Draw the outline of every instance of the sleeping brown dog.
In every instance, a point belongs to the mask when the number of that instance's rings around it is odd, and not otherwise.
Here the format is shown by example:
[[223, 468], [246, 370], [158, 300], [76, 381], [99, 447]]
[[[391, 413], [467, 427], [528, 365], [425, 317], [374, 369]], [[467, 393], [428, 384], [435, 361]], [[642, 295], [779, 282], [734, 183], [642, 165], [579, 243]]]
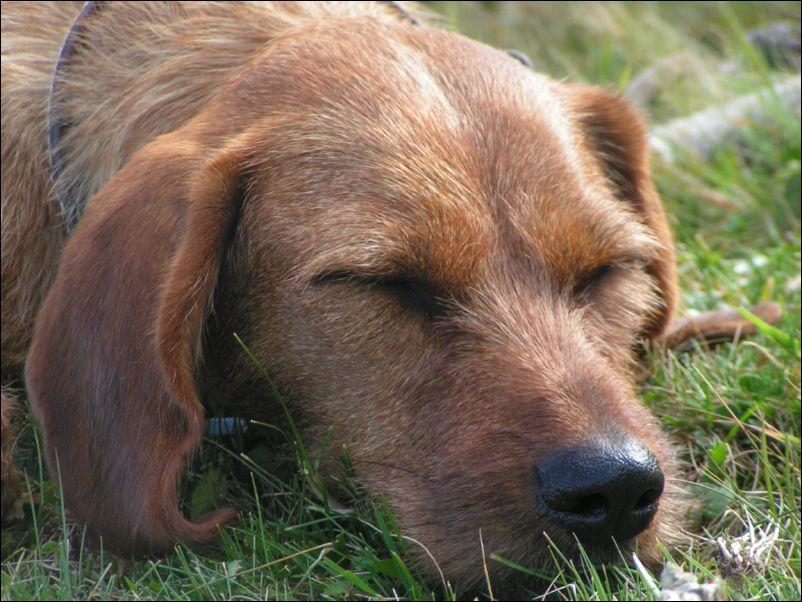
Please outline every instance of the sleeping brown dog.
[[[119, 555], [165, 551], [178, 540], [190, 544], [212, 540], [235, 511], [222, 509], [192, 523], [179, 512], [176, 487], [201, 438], [205, 403], [213, 399], [234, 414], [274, 422], [282, 415], [268, 384], [235, 341], [236, 332], [272, 377], [299, 423], [306, 446], [323, 452], [322, 476], [338, 473], [337, 458], [347, 448], [358, 479], [370, 494], [385, 496], [404, 532], [425, 545], [453, 583], [468, 583], [481, 575], [480, 529], [485, 551], [536, 567], [547, 559], [545, 531], [567, 554], [575, 553], [574, 532], [596, 562], [619, 557], [613, 542], [649, 561], [658, 558], [657, 542], [670, 540], [681, 505], [671, 445], [634, 393], [632, 373], [640, 344], [661, 334], [672, 316], [677, 293], [671, 236], [649, 172], [644, 126], [627, 103], [600, 89], [554, 82], [496, 49], [412, 20], [393, 3], [141, 3], [110, 3], [81, 18], [79, 39], [50, 99], [52, 70], [80, 3], [15, 3], [3, 8], [2, 259], [3, 384], [13, 385], [25, 364], [25, 392], [43, 429], [50, 474], [59, 473], [66, 505], [75, 518]], [[55, 113], [65, 127], [56, 151], [63, 161], [54, 187], [47, 159], [46, 121]], [[86, 208], [69, 236], [64, 218]]]

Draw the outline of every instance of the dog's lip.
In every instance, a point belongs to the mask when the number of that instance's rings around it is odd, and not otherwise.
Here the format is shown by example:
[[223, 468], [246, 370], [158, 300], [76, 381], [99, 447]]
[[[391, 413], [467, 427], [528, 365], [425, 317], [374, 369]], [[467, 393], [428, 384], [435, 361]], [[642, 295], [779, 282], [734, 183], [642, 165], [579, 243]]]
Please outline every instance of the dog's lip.
[[594, 565], [624, 563], [629, 562], [631, 553], [635, 546], [640, 534], [623, 540], [618, 540], [611, 538], [606, 542], [581, 542], [577, 535], [567, 532], [564, 527], [546, 518], [548, 526], [542, 530], [542, 536], [569, 560], [581, 560], [584, 554]]

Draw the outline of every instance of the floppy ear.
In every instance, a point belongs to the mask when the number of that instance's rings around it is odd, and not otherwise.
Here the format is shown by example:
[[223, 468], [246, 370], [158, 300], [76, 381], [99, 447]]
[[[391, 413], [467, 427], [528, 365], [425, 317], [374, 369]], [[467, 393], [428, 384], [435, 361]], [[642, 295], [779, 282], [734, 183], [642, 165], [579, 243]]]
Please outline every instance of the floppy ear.
[[605, 175], [615, 188], [620, 198], [631, 204], [643, 221], [662, 245], [659, 255], [647, 268], [656, 281], [661, 296], [662, 306], [648, 325], [644, 334], [653, 339], [660, 335], [672, 319], [676, 306], [678, 291], [673, 241], [662, 204], [653, 183], [649, 166], [649, 149], [646, 129], [637, 111], [626, 101], [599, 88], [579, 84], [567, 85], [571, 101], [582, 128], [587, 144], [599, 160]]
[[25, 373], [32, 406], [43, 427], [47, 461], [54, 481], [60, 481], [66, 505], [94, 536], [102, 536], [105, 547], [121, 555], [158, 552], [180, 540], [191, 545], [215, 538], [220, 524], [234, 517], [233, 509], [217, 510], [192, 523], [183, 516], [177, 505], [177, 488], [184, 469], [202, 436], [204, 412], [196, 393], [194, 371], [199, 358], [204, 321], [210, 305], [225, 244], [236, 225], [241, 158], [239, 148], [226, 148], [209, 158], [207, 150], [180, 133], [160, 137], [142, 150], [91, 199], [88, 211], [64, 249], [56, 278], [39, 315]]

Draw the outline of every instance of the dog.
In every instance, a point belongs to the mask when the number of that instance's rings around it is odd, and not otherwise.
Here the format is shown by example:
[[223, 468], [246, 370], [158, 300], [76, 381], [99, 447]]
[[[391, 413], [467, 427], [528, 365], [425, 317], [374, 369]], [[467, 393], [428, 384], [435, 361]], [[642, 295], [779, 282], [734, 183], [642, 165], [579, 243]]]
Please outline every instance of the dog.
[[386, 498], [404, 534], [416, 539], [422, 571], [438, 575], [424, 547], [454, 584], [472, 584], [482, 576], [482, 549], [528, 566], [547, 565], [547, 536], [569, 557], [578, 557], [577, 537], [593, 561], [606, 562], [634, 549], [646, 563], [659, 560], [658, 542], [672, 542], [684, 505], [673, 446], [636, 395], [634, 379], [642, 343], [662, 337], [675, 311], [678, 293], [672, 237], [650, 174], [645, 126], [636, 111], [615, 94], [586, 85], [555, 82], [501, 51], [435, 27], [392, 2], [171, 3], [41, 3], [3, 4], [2, 145], [2, 350], [5, 446], [12, 437], [5, 423], [13, 387], [22, 387], [43, 430], [47, 463], [73, 518], [120, 557], [165, 552], [178, 541], [193, 545], [214, 540], [236, 510], [223, 508], [191, 522], [178, 510], [177, 486], [202, 437], [206, 403], [213, 400], [235, 415], [276, 423], [283, 416], [278, 398], [234, 337], [238, 336], [271, 376], [325, 478], [338, 474], [340, 453], [347, 450], [357, 479], [369, 494]]

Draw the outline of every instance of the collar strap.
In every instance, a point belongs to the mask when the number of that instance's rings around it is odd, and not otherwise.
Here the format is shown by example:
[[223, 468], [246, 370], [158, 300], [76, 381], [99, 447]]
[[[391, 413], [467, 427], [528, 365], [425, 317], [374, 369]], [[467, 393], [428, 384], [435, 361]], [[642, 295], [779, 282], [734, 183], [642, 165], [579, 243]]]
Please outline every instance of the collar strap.
[[64, 79], [70, 60], [75, 54], [81, 44], [81, 34], [84, 30], [83, 23], [84, 19], [98, 10], [105, 3], [101, 1], [87, 1], [73, 21], [65, 37], [52, 75], [47, 108], [47, 147], [51, 182], [56, 200], [66, 223], [66, 229], [69, 234], [77, 223], [83, 208], [83, 203], [76, 204], [69, 189], [59, 180], [65, 164], [63, 148], [61, 144], [62, 137], [69, 128], [69, 124], [59, 117], [55, 98]]
[[419, 25], [418, 19], [414, 17], [410, 11], [404, 6], [402, 2], [396, 1], [387, 1], [383, 3], [388, 5], [396, 11], [402, 19], [408, 22], [413, 25]]

